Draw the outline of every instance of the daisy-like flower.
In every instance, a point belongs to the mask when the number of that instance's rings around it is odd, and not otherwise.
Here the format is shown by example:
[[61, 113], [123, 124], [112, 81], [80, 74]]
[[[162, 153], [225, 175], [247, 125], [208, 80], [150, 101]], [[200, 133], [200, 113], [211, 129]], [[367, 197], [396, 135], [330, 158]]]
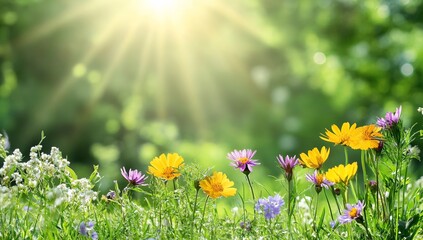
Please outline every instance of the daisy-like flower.
[[227, 154], [227, 158], [233, 161], [230, 165], [236, 168], [237, 168], [242, 172], [246, 174], [248, 174], [253, 171], [252, 167], [261, 164], [257, 162], [257, 160], [252, 159], [257, 151], [253, 151], [250, 149], [244, 149], [242, 150], [235, 150]]
[[349, 204], [346, 204], [347, 209], [344, 210], [344, 214], [339, 216], [338, 219], [339, 223], [342, 224], [348, 223], [353, 221], [354, 220], [358, 220], [362, 218], [362, 216], [361, 214], [365, 206], [364, 202], [358, 201], [358, 203], [353, 205]]
[[308, 167], [309, 168], [320, 169], [322, 165], [327, 159], [329, 155], [330, 151], [330, 148], [326, 149], [323, 145], [320, 152], [317, 148], [313, 148], [313, 149], [308, 151], [308, 154], [302, 153], [300, 154], [301, 160], [300, 158], [300, 163], [304, 166]]
[[295, 166], [299, 164], [299, 159], [295, 157], [297, 156], [291, 157], [288, 156], [288, 154], [285, 158], [281, 155], [280, 154], [277, 158], [278, 161], [280, 165], [285, 171], [285, 175], [288, 181], [289, 181], [292, 179], [293, 169]]
[[151, 174], [156, 177], [166, 180], [172, 180], [180, 176], [179, 168], [183, 166], [184, 159], [178, 154], [176, 153], [168, 153], [167, 155], [163, 154], [162, 153], [159, 157], [155, 157], [150, 163], [150, 165], [148, 168], [148, 173]]
[[199, 184], [202, 190], [210, 197], [215, 199], [224, 196], [222, 197], [227, 197], [234, 196], [236, 193], [236, 188], [231, 188], [234, 184], [234, 182], [229, 180], [225, 174], [221, 172], [214, 172], [212, 176], [209, 176], [199, 182]]
[[363, 126], [355, 129], [354, 134], [351, 138], [349, 145], [352, 149], [368, 150], [369, 149], [377, 149], [383, 136], [380, 132], [381, 128], [373, 124]]
[[284, 200], [280, 197], [279, 193], [274, 196], [270, 196], [267, 198], [263, 198], [259, 199], [255, 206], [256, 211], [260, 213], [264, 213], [265, 218], [268, 220], [274, 218], [279, 214], [280, 214], [280, 209], [284, 204]]
[[327, 180], [328, 180], [336, 184], [337, 183], [342, 183], [346, 185], [348, 185], [350, 179], [355, 176], [358, 166], [357, 167], [357, 162], [352, 162], [354, 163], [348, 164], [345, 167], [342, 163], [338, 166], [331, 168], [327, 171], [325, 175]]
[[316, 169], [313, 174], [306, 174], [306, 178], [307, 180], [315, 185], [316, 192], [319, 193], [322, 189], [322, 187], [325, 187], [327, 190], [330, 186], [334, 185], [334, 183], [326, 179], [325, 174], [320, 174]]
[[325, 141], [334, 143], [335, 145], [339, 144], [348, 146], [350, 143], [350, 139], [356, 128], [356, 123], [355, 123], [350, 126], [350, 122], [344, 122], [340, 130], [339, 127], [334, 124], [331, 126], [332, 132], [327, 129], [326, 130], [325, 134], [321, 134], [323, 135], [319, 137]]
[[148, 177], [141, 173], [140, 171], [136, 170], [129, 169], [129, 174], [126, 170], [124, 166], [122, 169], [121, 167], [121, 173], [124, 178], [131, 184], [136, 186], [141, 185], [141, 186], [145, 186], [147, 185], [145, 182], [145, 181]]
[[398, 123], [400, 120], [402, 110], [402, 106], [401, 105], [398, 109], [397, 107], [395, 113], [389, 112], [386, 113], [385, 118], [378, 118], [377, 120], [377, 124], [378, 126], [383, 128], [384, 129], [388, 129], [394, 125], [398, 124]]

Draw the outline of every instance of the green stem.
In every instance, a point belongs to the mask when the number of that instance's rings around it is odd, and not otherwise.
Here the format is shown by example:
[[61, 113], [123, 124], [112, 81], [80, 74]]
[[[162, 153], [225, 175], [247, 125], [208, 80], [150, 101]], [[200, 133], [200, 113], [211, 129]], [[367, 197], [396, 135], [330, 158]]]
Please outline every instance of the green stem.
[[366, 163], [365, 159], [367, 159], [366, 157], [366, 153], [368, 152], [362, 151], [361, 154], [362, 169], [363, 173], [363, 183], [366, 184], [368, 180], [367, 177], [366, 164], [364, 163]]
[[396, 166], [395, 177], [393, 193], [394, 194], [392, 197], [390, 210], [391, 209], [393, 209], [395, 198], [397, 193], [398, 197], [397, 207], [395, 213], [395, 240], [399, 239], [398, 238], [398, 234], [399, 228], [398, 230], [399, 216], [399, 207], [398, 207], [400, 203], [399, 195], [400, 195], [398, 190], [398, 194], [397, 192], [398, 186], [398, 172], [400, 171], [401, 165], [401, 157], [402, 155], [401, 148], [402, 147], [398, 146], [397, 153]]
[[288, 181], [288, 205], [287, 209], [288, 213], [288, 223], [289, 239], [293, 238], [292, 237], [291, 226], [291, 218], [292, 214], [291, 213], [291, 183], [292, 185], [291, 180], [293, 179], [289, 180]]
[[408, 164], [406, 164], [405, 172], [404, 177], [403, 194], [402, 199], [403, 203], [402, 208], [402, 217], [404, 220], [406, 216], [406, 212], [405, 197], [405, 193], [407, 188], [406, 184], [407, 182], [408, 168]]
[[196, 190], [196, 194], [193, 208], [192, 220], [191, 227], [191, 239], [193, 239], [193, 231], [195, 224], [194, 225], [195, 215], [197, 203], [199, 191], [200, 190]]
[[[367, 235], [368, 235], [368, 239], [372, 239], [372, 237], [368, 228], [367, 221], [368, 220], [367, 216], [367, 212], [366, 208], [367, 207], [363, 208], [364, 216], [363, 226], [365, 227]], [[365, 203], [369, 202], [368, 201], [368, 192], [370, 191], [366, 190], [365, 193]]]
[[255, 197], [253, 189], [252, 184], [251, 182], [248, 174], [245, 174], [249, 185], [250, 187], [251, 192], [254, 203], [255, 201]]
[[204, 219], [205, 212], [207, 204], [209, 197], [210, 196], [207, 196], [206, 201], [205, 201], [202, 213], [202, 218], [200, 223], [199, 234], [201, 236], [202, 227]]
[[347, 147], [344, 147], [345, 161], [345, 167], [347, 165], [349, 161], [348, 160], [348, 156]]
[[335, 195], [334, 187], [332, 185], [331, 187], [331, 191], [336, 203], [339, 214], [341, 214], [341, 211], [337, 197], [336, 193]]
[[314, 229], [316, 232], [317, 230], [316, 221], [318, 208], [319, 198], [319, 193], [317, 193], [316, 200], [315, 210], [314, 217], [314, 221], [313, 221], [315, 226]]
[[330, 203], [325, 190], [324, 189], [324, 194], [328, 205], [332, 221], [334, 220], [333, 214]]

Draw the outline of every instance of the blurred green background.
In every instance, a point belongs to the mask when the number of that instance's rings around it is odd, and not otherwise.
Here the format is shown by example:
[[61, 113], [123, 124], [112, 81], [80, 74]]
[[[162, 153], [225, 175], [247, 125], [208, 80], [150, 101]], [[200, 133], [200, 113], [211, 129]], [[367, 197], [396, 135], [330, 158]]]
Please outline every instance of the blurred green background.
[[[346, 121], [362, 124], [374, 123], [377, 118], [401, 105], [406, 126], [418, 123], [416, 129], [421, 129], [423, 116], [416, 109], [423, 106], [423, 2], [415, 0], [230, 0], [0, 0], [0, 127], [9, 134], [12, 149], [19, 148], [25, 153], [40, 140], [41, 130], [47, 137], [43, 143], [46, 152], [51, 145], [59, 147], [80, 176], [88, 176], [93, 164], [99, 164], [103, 189], [109, 189], [114, 179], [121, 179], [119, 168], [125, 166], [146, 171], [149, 162], [161, 153], [179, 152], [188, 164], [197, 163], [203, 168], [213, 167], [228, 174], [231, 179], [245, 183], [240, 173], [230, 167], [225, 155], [234, 149], [252, 148], [258, 150], [256, 157], [261, 163], [252, 177], [268, 187], [277, 189], [271, 176], [282, 176], [276, 161], [276, 155], [298, 155], [314, 147], [328, 146], [333, 149], [326, 168], [343, 161], [343, 149], [319, 140], [319, 135], [333, 124], [341, 124]], [[414, 176], [421, 176], [423, 171], [413, 167]], [[360, 153], [350, 153], [358, 159]]]

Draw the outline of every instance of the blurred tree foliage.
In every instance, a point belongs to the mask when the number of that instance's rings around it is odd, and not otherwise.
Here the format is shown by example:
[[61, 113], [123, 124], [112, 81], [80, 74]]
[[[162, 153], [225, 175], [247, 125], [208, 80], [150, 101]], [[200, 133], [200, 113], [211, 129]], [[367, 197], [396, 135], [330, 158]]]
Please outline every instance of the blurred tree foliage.
[[[107, 180], [116, 179], [121, 166], [143, 169], [153, 157], [163, 152], [179, 152], [189, 162], [197, 162], [204, 167], [214, 166], [220, 170], [229, 169], [225, 154], [233, 149], [251, 148], [258, 149], [257, 157], [265, 167], [257, 171], [263, 175], [280, 175], [276, 168], [276, 154], [297, 155], [314, 147], [329, 146], [317, 137], [332, 125], [348, 121], [363, 124], [375, 122], [377, 117], [402, 105], [406, 124], [418, 122], [417, 128], [422, 126], [422, 117], [416, 110], [423, 102], [423, 46], [420, 41], [423, 37], [423, 2], [415, 0], [307, 0], [295, 1], [268, 0], [202, 1], [174, 0], [183, 7], [153, 6], [146, 0], [0, 0], [0, 125], [10, 136], [12, 147], [27, 149], [38, 142], [42, 129], [48, 137], [43, 144], [59, 146], [82, 175], [88, 165], [100, 163], [100, 170]], [[334, 150], [332, 160], [343, 156]], [[226, 170], [230, 175], [236, 171]]]

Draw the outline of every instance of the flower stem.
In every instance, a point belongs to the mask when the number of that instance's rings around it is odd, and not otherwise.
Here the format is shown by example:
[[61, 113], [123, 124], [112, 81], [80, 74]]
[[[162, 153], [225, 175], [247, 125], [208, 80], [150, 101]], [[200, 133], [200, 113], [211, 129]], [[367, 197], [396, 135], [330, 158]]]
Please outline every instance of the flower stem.
[[287, 209], [288, 213], [288, 227], [289, 235], [289, 239], [292, 239], [291, 224], [291, 215], [292, 217], [291, 210], [291, 190], [292, 192], [291, 187], [292, 181], [290, 181], [293, 179], [291, 179], [289, 180], [288, 181], [288, 205]]
[[402, 208], [402, 218], [404, 219], [406, 215], [405, 197], [405, 193], [407, 189], [407, 184], [406, 186], [408, 171], [408, 164], [406, 164], [407, 167], [405, 169], [404, 179], [403, 190], [403, 194], [402, 199], [403, 203]]
[[334, 220], [333, 215], [333, 214], [329, 200], [327, 196], [326, 191], [324, 191], [324, 194], [328, 205], [332, 221]]
[[317, 232], [316, 220], [317, 216], [318, 207], [319, 201], [319, 193], [317, 193], [316, 200], [315, 210], [314, 215], [314, 220], [313, 220], [315, 228], [314, 230]]
[[345, 167], [347, 165], [349, 161], [348, 160], [348, 156], [347, 147], [344, 147], [345, 161]]
[[254, 203], [255, 201], [255, 197], [253, 189], [252, 184], [251, 182], [248, 174], [245, 174], [249, 185], [250, 187], [251, 192]]
[[202, 213], [202, 218], [200, 223], [199, 234], [201, 236], [202, 227], [204, 219], [205, 213], [206, 208], [209, 197], [208, 195], [205, 201]]
[[193, 231], [195, 224], [194, 225], [195, 215], [197, 203], [199, 191], [197, 188], [196, 193], [193, 209], [192, 217], [191, 232], [191, 237], [193, 240]]

